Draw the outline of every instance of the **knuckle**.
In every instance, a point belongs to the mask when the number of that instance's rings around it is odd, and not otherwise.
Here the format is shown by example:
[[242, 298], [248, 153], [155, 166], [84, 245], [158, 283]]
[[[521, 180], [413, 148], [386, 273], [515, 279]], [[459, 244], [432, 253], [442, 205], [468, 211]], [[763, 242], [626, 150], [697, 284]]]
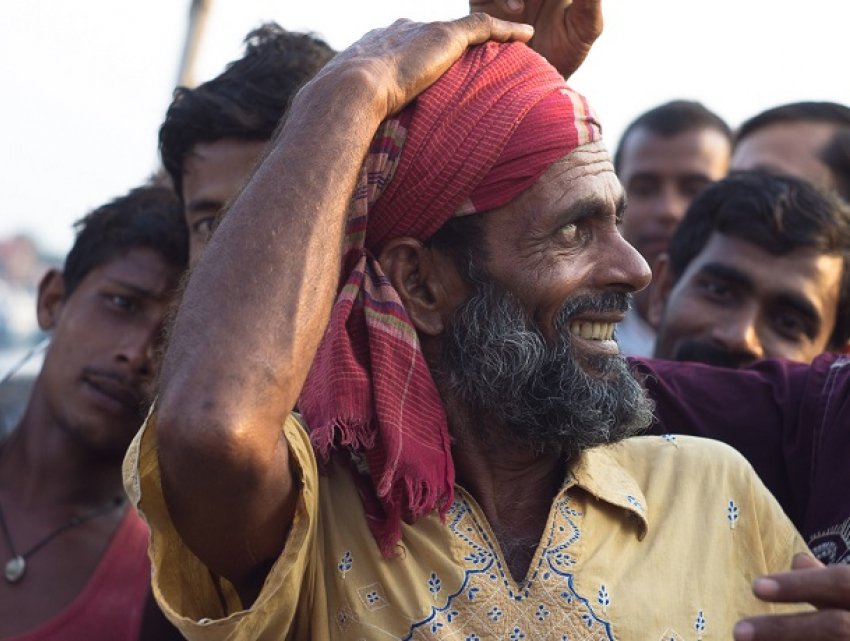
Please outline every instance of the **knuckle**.
[[846, 565], [842, 566], [835, 566], [835, 587], [838, 594], [850, 597], [850, 565]]
[[438, 43], [443, 42], [448, 42], [456, 38], [457, 32], [454, 23], [442, 22], [435, 22], [428, 25], [429, 37], [430, 41]]
[[834, 610], [833, 611], [823, 612], [824, 620], [824, 631], [827, 639], [844, 640], [850, 639], [850, 612]]
[[467, 19], [472, 27], [489, 27], [493, 20], [491, 16], [485, 13], [481, 12], [476, 12], [468, 15]]

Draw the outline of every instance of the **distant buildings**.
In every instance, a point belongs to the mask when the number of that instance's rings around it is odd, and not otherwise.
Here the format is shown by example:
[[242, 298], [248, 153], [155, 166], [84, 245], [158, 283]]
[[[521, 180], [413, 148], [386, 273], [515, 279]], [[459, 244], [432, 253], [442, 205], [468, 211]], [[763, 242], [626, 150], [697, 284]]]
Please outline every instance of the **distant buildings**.
[[[38, 326], [36, 315], [36, 299], [38, 283], [48, 268], [61, 265], [59, 257], [46, 255], [39, 250], [35, 242], [28, 236], [20, 235], [0, 240], [0, 382], [4, 379], [9, 371], [24, 357], [29, 350], [43, 340], [45, 336]], [[0, 437], [16, 423], [27, 399], [31, 380], [40, 367], [41, 353], [32, 357], [11, 379], [0, 385]]]

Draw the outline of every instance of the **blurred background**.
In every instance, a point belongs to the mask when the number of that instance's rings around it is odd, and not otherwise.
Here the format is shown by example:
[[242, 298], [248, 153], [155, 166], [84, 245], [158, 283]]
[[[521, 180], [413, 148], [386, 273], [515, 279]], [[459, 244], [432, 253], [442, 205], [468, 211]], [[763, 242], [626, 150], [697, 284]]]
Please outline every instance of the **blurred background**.
[[[460, 0], [374, 0], [361, 4], [340, 0], [301, 3], [294, 0], [158, 0], [116, 2], [112, 0], [4, 0], [0, 6], [0, 82], [2, 89], [0, 168], [3, 198], [0, 213], [0, 378], [25, 351], [40, 340], [34, 317], [34, 287], [46, 267], [59, 262], [72, 243], [72, 223], [95, 207], [141, 183], [158, 167], [157, 131], [183, 67], [184, 81], [192, 85], [217, 75], [227, 62], [241, 56], [244, 34], [264, 21], [275, 20], [288, 29], [313, 31], [339, 50], [371, 28], [385, 26], [400, 16], [420, 20], [450, 19], [466, 14], [468, 5]], [[715, 0], [708, 2], [672, 0], [604, 0], [606, 30], [583, 67], [570, 83], [588, 96], [604, 123], [606, 140], [612, 150], [628, 122], [648, 108], [674, 98], [698, 99], [734, 125], [768, 107], [799, 100], [826, 100], [850, 104], [847, 64], [850, 59], [850, 3], [843, 0]], [[0, 385], [0, 396], [14, 392]]]

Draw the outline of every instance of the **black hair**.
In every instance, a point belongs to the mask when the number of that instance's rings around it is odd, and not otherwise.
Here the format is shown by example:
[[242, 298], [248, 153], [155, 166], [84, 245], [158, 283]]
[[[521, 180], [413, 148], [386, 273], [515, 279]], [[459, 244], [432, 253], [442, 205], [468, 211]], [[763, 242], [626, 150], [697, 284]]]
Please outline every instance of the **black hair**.
[[681, 100], [674, 100], [656, 107], [642, 114], [630, 123], [620, 138], [614, 157], [614, 165], [615, 171], [619, 176], [621, 168], [622, 155], [628, 137], [635, 129], [642, 128], [662, 137], [669, 138], [687, 132], [707, 129], [718, 131], [729, 141], [731, 146], [733, 135], [731, 129], [723, 119], [700, 103], [695, 101]]
[[817, 122], [835, 125], [840, 128], [850, 128], [850, 107], [831, 102], [815, 102], [808, 101], [787, 104], [768, 109], [747, 120], [738, 128], [735, 138], [735, 145], [756, 131], [777, 123], [812, 122]]
[[682, 276], [690, 263], [703, 249], [715, 232], [745, 240], [774, 255], [783, 255], [799, 248], [812, 248], [824, 254], [839, 256], [843, 262], [835, 327], [828, 344], [831, 349], [842, 347], [850, 337], [850, 278], [848, 274], [850, 263], [850, 206], [833, 194], [818, 189], [801, 179], [760, 172], [742, 171], [731, 173], [728, 177], [709, 186], [693, 201], [670, 241], [668, 248], [670, 267], [675, 281]]
[[186, 154], [198, 143], [208, 143], [229, 137], [251, 141], [265, 141], [270, 139], [298, 90], [336, 54], [324, 41], [306, 33], [290, 32], [275, 23], [266, 23], [248, 34], [245, 40], [246, 50], [243, 57], [229, 64], [219, 76], [194, 88], [177, 87], [159, 134], [159, 145], [163, 164], [171, 177], [178, 196], [182, 199], [183, 166]]
[[68, 298], [88, 273], [135, 248], [149, 248], [161, 255], [166, 262], [182, 271], [186, 268], [188, 261], [188, 234], [183, 218], [180, 202], [170, 187], [160, 184], [149, 184], [132, 190], [126, 195], [115, 199], [91, 212], [75, 223], [76, 239], [66, 259], [63, 271], [65, 289], [64, 296]]
[[850, 204], [850, 127], [840, 130], [836, 133], [822, 151], [820, 155], [821, 159], [827, 166], [831, 172], [834, 180], [836, 192]]

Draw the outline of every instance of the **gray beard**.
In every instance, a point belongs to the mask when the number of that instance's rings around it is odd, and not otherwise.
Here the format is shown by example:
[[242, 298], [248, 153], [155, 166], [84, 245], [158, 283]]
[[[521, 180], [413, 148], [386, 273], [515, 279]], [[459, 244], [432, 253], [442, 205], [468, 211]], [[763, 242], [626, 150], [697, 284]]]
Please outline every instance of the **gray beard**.
[[475, 294], [457, 310], [447, 331], [440, 361], [433, 373], [446, 401], [449, 424], [455, 437], [473, 438], [477, 444], [495, 447], [519, 447], [526, 451], [557, 453], [572, 461], [584, 449], [616, 442], [636, 434], [650, 425], [654, 406], [622, 356], [596, 355], [577, 361], [572, 351], [568, 323], [577, 314], [595, 311], [627, 311], [630, 295], [612, 292], [574, 297], [566, 301], [555, 322], [558, 338], [554, 346], [548, 343], [538, 327], [528, 317], [514, 297], [473, 266], [470, 279], [476, 287]]

